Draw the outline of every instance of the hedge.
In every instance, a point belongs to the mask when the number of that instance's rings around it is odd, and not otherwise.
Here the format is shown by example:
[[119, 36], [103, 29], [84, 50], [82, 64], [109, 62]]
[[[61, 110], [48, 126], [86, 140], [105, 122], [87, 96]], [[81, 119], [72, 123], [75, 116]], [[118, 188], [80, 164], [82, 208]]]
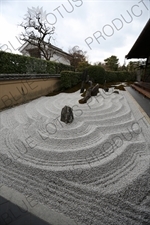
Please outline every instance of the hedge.
[[135, 81], [136, 79], [136, 74], [134, 72], [122, 71], [106, 71], [106, 81], [107, 83], [114, 82], [124, 82], [128, 81], [127, 82], [131, 81]]
[[82, 73], [80, 72], [66, 71], [62, 71], [61, 74], [61, 88], [63, 89], [67, 89], [72, 87], [76, 85], [81, 82], [81, 77]]
[[[91, 80], [95, 83], [104, 84], [106, 79], [107, 84], [108, 83], [113, 82], [120, 82], [131, 81], [135, 81], [136, 76], [135, 73], [131, 73], [126, 71], [106, 71], [100, 66], [94, 66], [96, 65], [87, 67], [88, 74]], [[81, 82], [82, 74], [82, 72], [63, 71], [61, 73], [61, 88], [63, 89], [67, 89], [72, 87], [76, 85]]]
[[65, 65], [61, 63], [51, 62], [53, 61], [48, 61], [32, 57], [24, 56], [16, 54], [9, 53], [2, 51], [0, 51], [0, 74], [60, 74], [61, 71], [66, 70], [74, 70], [74, 68], [68, 65]]
[[104, 84], [106, 80], [107, 83], [114, 82], [118, 82], [135, 81], [136, 79], [136, 74], [134, 72], [122, 71], [105, 71], [105, 69], [103, 67], [95, 65], [91, 66], [90, 66], [87, 68], [88, 74], [91, 80], [95, 83]]
[[91, 81], [92, 79], [92, 82], [102, 84], [104, 84], [105, 80], [106, 73], [105, 72], [104, 68], [100, 66], [94, 65], [92, 67], [92, 65], [88, 67], [87, 66], [87, 71], [90, 78]]

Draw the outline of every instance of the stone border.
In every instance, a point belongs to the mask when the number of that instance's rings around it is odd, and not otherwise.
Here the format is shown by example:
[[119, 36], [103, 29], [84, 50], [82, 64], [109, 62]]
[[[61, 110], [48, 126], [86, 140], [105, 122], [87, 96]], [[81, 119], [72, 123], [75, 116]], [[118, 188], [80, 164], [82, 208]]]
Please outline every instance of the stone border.
[[144, 137], [149, 145], [150, 145], [149, 132], [150, 134], [150, 119], [146, 112], [143, 109], [134, 98], [128, 91], [126, 88], [126, 91], [125, 96], [127, 100], [133, 114], [138, 123], [141, 122], [142, 124], [141, 123], [142, 130]]

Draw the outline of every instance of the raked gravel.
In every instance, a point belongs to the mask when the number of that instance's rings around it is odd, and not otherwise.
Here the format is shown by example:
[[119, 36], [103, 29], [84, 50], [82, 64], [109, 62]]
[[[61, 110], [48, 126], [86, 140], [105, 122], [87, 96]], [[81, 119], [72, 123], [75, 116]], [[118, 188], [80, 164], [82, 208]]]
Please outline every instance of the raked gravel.
[[[1, 186], [4, 185], [25, 195], [26, 196], [31, 195], [34, 200], [43, 205], [74, 220], [76, 224], [83, 225], [146, 225], [150, 224], [150, 125], [148, 120], [140, 110], [136, 103], [126, 91], [120, 91], [119, 94], [111, 93], [105, 93], [100, 89], [99, 95], [90, 99], [87, 104], [79, 104], [78, 101], [81, 97], [79, 91], [69, 94], [64, 93], [51, 97], [43, 97], [22, 105], [0, 112], [0, 174]], [[66, 104], [73, 108], [74, 120], [72, 124], [65, 124], [60, 121], [61, 110]]]

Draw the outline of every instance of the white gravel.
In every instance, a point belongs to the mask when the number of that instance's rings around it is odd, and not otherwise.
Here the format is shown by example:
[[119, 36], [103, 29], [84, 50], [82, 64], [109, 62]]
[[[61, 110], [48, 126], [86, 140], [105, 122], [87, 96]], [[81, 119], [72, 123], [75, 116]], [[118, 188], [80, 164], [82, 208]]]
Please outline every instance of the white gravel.
[[[31, 195], [35, 200], [72, 219], [78, 224], [87, 225], [131, 225], [146, 225], [150, 224], [150, 125], [149, 123], [127, 92], [120, 91], [120, 94], [110, 93], [105, 94], [100, 88], [100, 93], [98, 97], [92, 97], [87, 104], [79, 104], [78, 101], [81, 97], [79, 91], [71, 94], [62, 93], [52, 97], [42, 97], [29, 103], [6, 110], [0, 113], [0, 175], [1, 185], [5, 185], [26, 195]], [[73, 123], [67, 125], [60, 121], [61, 109], [66, 105], [73, 107], [74, 119]]]

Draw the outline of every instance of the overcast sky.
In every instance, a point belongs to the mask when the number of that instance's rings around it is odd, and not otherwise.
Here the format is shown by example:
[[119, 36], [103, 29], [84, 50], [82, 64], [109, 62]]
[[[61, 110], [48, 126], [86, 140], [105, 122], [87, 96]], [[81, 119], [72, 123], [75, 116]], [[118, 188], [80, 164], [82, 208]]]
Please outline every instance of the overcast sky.
[[46, 11], [45, 16], [48, 26], [55, 26], [55, 32], [53, 44], [67, 52], [72, 46], [77, 46], [84, 51], [86, 51], [88, 58], [91, 63], [99, 62], [103, 62], [104, 60], [112, 55], [116, 55], [119, 59], [120, 64], [123, 65], [125, 56], [130, 50], [146, 24], [150, 16], [150, 0], [114, 0], [110, 1], [106, 0], [103, 1], [99, 0], [58, 0], [53, 1], [51, 0], [37, 0], [33, 1], [25, 0], [0, 0], [0, 48], [3, 50], [15, 53], [19, 53], [17, 49], [22, 45], [18, 38], [21, 31], [21, 28], [17, 25], [24, 21], [23, 19], [28, 10], [32, 10], [43, 7], [43, 11]]

